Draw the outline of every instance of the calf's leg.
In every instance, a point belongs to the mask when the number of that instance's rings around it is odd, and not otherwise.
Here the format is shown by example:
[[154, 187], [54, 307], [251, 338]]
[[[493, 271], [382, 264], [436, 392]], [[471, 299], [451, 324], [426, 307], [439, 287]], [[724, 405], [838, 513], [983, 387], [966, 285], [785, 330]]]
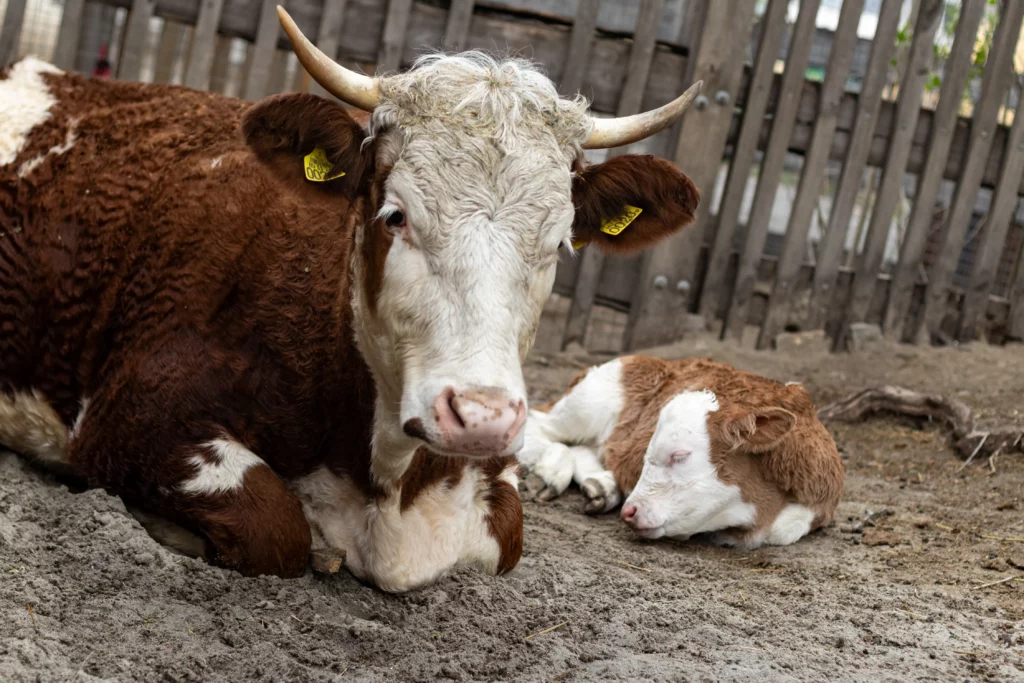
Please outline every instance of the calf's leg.
[[584, 446], [575, 446], [570, 449], [574, 460], [574, 472], [573, 477], [583, 493], [586, 499], [584, 510], [587, 514], [598, 514], [610, 511], [619, 505], [622, 499], [613, 474], [604, 468], [598, 455], [592, 448]]

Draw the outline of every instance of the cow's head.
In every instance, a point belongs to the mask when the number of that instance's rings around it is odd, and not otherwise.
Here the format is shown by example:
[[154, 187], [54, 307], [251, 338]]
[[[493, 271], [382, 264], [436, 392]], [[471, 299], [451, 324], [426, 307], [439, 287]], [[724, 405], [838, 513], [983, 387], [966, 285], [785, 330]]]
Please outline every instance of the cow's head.
[[[508, 455], [520, 448], [527, 399], [520, 365], [532, 344], [543, 306], [551, 291], [560, 246], [587, 241], [607, 250], [627, 252], [643, 249], [692, 222], [699, 198], [695, 185], [672, 164], [649, 156], [619, 156], [600, 164], [587, 166], [581, 149], [620, 146], [652, 135], [675, 121], [696, 94], [696, 88], [661, 109], [625, 119], [592, 119], [583, 99], [561, 99], [551, 81], [530, 64], [519, 60], [497, 60], [479, 53], [425, 56], [408, 72], [374, 79], [351, 72], [323, 55], [306, 40], [281, 8], [278, 13], [300, 61], [313, 78], [338, 98], [371, 114], [366, 127], [358, 126], [341, 106], [307, 95], [286, 95], [264, 101], [249, 111], [245, 126], [251, 145], [258, 148], [272, 138], [298, 158], [319, 146], [345, 177], [327, 183], [365, 203], [353, 258], [353, 304], [357, 340], [378, 382], [378, 418], [392, 422], [399, 438], [414, 446], [425, 442], [439, 454]], [[630, 206], [643, 211], [617, 236], [602, 232], [602, 223], [623, 216]]]

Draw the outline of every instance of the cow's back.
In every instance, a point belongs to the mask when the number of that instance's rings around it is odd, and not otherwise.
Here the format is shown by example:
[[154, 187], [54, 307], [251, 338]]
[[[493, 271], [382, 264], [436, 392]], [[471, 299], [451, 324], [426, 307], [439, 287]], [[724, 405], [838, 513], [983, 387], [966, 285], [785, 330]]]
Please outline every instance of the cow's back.
[[[7, 80], [17, 79], [16, 96], [39, 99], [39, 89], [52, 100], [45, 117], [28, 130], [17, 154], [0, 168], [0, 391], [41, 393], [67, 426], [73, 423], [81, 404], [125, 364], [138, 364], [143, 373], [158, 376], [177, 363], [185, 373], [209, 356], [223, 369], [214, 380], [238, 395], [238, 410], [230, 410], [233, 395], [218, 397], [238, 423], [225, 426], [240, 431], [266, 429], [270, 452], [325, 442], [325, 434], [307, 434], [308, 420], [341, 400], [342, 375], [351, 373], [352, 358], [344, 357], [351, 336], [346, 315], [350, 239], [343, 221], [349, 200], [314, 189], [316, 201], [275, 178], [255, 159], [238, 130], [246, 102], [177, 87], [87, 79], [29, 60], [7, 68]], [[0, 136], [18, 127], [0, 118]], [[170, 352], [167, 342], [173, 338], [185, 341]]]

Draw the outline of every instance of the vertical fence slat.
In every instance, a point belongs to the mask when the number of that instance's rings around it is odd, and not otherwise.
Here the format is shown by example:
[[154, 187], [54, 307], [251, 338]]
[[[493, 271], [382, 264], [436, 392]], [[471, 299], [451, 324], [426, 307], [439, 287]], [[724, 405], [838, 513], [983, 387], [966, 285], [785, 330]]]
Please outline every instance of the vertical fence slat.
[[944, 68], [943, 82], [934, 116], [923, 170], [916, 185], [914, 202], [899, 253], [899, 258], [893, 269], [888, 301], [883, 320], [883, 331], [897, 341], [904, 340], [904, 328], [928, 235], [934, 219], [933, 209], [936, 202], [957, 123], [958, 112], [969, 72], [978, 29], [986, 4], [985, 0], [965, 0], [962, 7], [951, 51]]
[[199, 11], [193, 34], [184, 82], [186, 86], [201, 90], [208, 89], [217, 33], [224, 4], [224, 0], [201, 0]]
[[1004, 160], [984, 229], [976, 239], [978, 243], [965, 295], [959, 333], [959, 341], [968, 341], [981, 337], [978, 322], [983, 318], [989, 302], [989, 297], [997, 272], [1001, 251], [1005, 246], [1007, 234], [1018, 204], [1018, 189], [1024, 174], [1024, 96], [1019, 96], [1013, 124], [1006, 144]]
[[1024, 340], [1024, 253], [1018, 256], [1017, 271], [1013, 281], [1009, 288], [1008, 296], [1011, 302], [1008, 326], [1008, 335], [1011, 339]]
[[[674, 159], [705, 196], [694, 223], [655, 249], [644, 253], [624, 335], [624, 345], [627, 350], [667, 343], [681, 338], [685, 327], [690, 295], [708, 216], [710, 196], [717, 176], [732, 120], [731, 112], [741, 83], [744, 63], [753, 25], [754, 2], [733, 3], [708, 2], [697, 50], [691, 50], [687, 68], [693, 74], [692, 80], [704, 80], [704, 93], [711, 101], [703, 110], [691, 109], [685, 116], [680, 126]], [[724, 104], [717, 104], [714, 93], [724, 91], [730, 99]], [[669, 282], [667, 287], [658, 286], [663, 277]]]
[[[664, 0], [643, 0], [635, 28], [626, 80], [617, 109], [617, 116], [629, 116], [639, 112], [654, 56], [658, 31], [664, 6]], [[596, 295], [604, 262], [603, 254], [597, 248], [585, 248], [575, 284], [573, 297], [568, 314], [562, 342], [562, 349], [573, 343], [583, 343], [591, 311]]]
[[390, 0], [386, 17], [377, 60], [377, 74], [396, 70], [400, 67], [412, 6], [412, 0]]
[[[316, 42], [317, 47], [326, 55], [332, 59], [337, 58], [340, 45], [340, 41], [344, 25], [344, 16], [349, 0], [325, 0]], [[324, 97], [329, 97], [327, 91], [316, 82], [312, 82], [309, 91]]]
[[843, 340], [848, 323], [865, 320], [873, 296], [895, 208], [901, 193], [907, 164], [920, 111], [924, 85], [933, 57], [933, 39], [942, 17], [944, 3], [940, 0], [925, 0], [920, 7], [910, 51], [910, 57], [902, 80], [885, 163], [874, 203], [863, 249], [858, 259], [850, 300], [844, 316], [844, 324], [837, 337], [838, 342]]
[[579, 0], [577, 11], [573, 26], [559, 88], [561, 95], [569, 97], [574, 96], [582, 87], [589, 62], [591, 49], [593, 44], [598, 15], [601, 5], [601, 0]]
[[999, 109], [1013, 74], [1013, 57], [1019, 35], [1021, 21], [1024, 16], [1024, 0], [1004, 0], [990, 51], [984, 68], [980, 100], [973, 112], [970, 138], [963, 166], [937, 260], [930, 269], [922, 317], [927, 330], [933, 339], [939, 336], [947, 305], [948, 289], [951, 285], [987, 162], [995, 131]]
[[25, 15], [26, 7], [26, 0], [7, 0], [6, 11], [2, 18], [2, 24], [0, 24], [0, 65], [5, 65], [13, 61], [16, 56]]
[[134, 81], [138, 80], [142, 59], [142, 53], [148, 32], [150, 18], [153, 16], [156, 0], [133, 0], [126, 24], [124, 39], [118, 60], [118, 79]]
[[796, 121], [800, 98], [815, 32], [815, 20], [820, 0], [801, 0], [799, 12], [786, 62], [778, 104], [775, 111], [769, 144], [764, 156], [737, 270], [734, 291], [722, 331], [723, 338], [742, 339], [747, 319], [749, 303], [752, 296], [769, 226], [772, 206], [776, 196], [785, 158]]
[[69, 71], [74, 70], [79, 41], [80, 29], [85, 6], [85, 0], [65, 0], [64, 7], [53, 58], [53, 62], [58, 68]]
[[232, 39], [222, 35], [217, 35], [213, 59], [210, 70], [208, 91], [222, 94], [226, 92], [231, 64], [230, 57], [233, 45]]
[[882, 99], [882, 91], [885, 84], [896, 37], [903, 0], [884, 0], [879, 14], [869, 60], [859, 93], [854, 125], [835, 196], [830, 211], [828, 224], [819, 241], [807, 317], [804, 323], [807, 329], [818, 329], [823, 326], [832, 301], [846, 235], [870, 150]]
[[165, 21], [162, 28], [154, 66], [154, 83], [170, 83], [173, 78], [177, 51], [185, 31], [185, 26], [177, 22], [171, 21]]
[[760, 137], [782, 39], [786, 31], [786, 16], [789, 0], [771, 0], [762, 19], [758, 50], [750, 81], [750, 89], [745, 102], [741, 129], [732, 154], [728, 175], [717, 218], [717, 225], [708, 256], [699, 309], [710, 326], [717, 315], [725, 281], [728, 262], [733, 249], [734, 237], [738, 223], [740, 210]]
[[789, 302], [807, 252], [807, 237], [811, 225], [813, 212], [817, 205], [838, 120], [838, 112], [857, 40], [857, 29], [863, 7], [863, 0], [845, 0], [842, 5], [820, 94], [818, 116], [809, 146], [805, 154], [796, 196], [790, 214], [765, 319], [757, 343], [757, 348], [767, 348], [785, 324], [789, 309]]
[[247, 78], [243, 94], [244, 99], [252, 101], [262, 98], [266, 93], [266, 87], [270, 74], [273, 58], [280, 32], [279, 23], [276, 12], [277, 0], [263, 0], [260, 15], [256, 38], [251, 53]]
[[448, 13], [448, 19], [443, 40], [443, 46], [444, 50], [457, 51], [464, 50], [467, 44], [472, 18], [475, 0], [452, 0]]

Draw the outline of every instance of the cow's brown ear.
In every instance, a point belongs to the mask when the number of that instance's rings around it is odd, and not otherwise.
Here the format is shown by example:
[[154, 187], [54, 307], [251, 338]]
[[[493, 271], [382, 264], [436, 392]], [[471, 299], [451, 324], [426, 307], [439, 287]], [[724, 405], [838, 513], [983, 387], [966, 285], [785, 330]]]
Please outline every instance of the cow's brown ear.
[[[302, 184], [306, 187], [349, 194], [357, 192], [372, 174], [373, 151], [362, 147], [367, 133], [339, 103], [309, 93], [293, 93], [268, 97], [251, 106], [242, 118], [242, 133], [247, 144], [259, 158], [287, 183]], [[306, 157], [312, 154], [317, 169], [316, 180], [307, 180]]]
[[651, 246], [693, 222], [699, 199], [699, 192], [693, 182], [672, 163], [649, 155], [622, 155], [600, 164], [578, 169], [573, 182], [573, 200], [575, 208], [573, 239], [576, 244], [592, 242], [605, 252], [634, 252]]
[[795, 425], [796, 419], [794, 414], [782, 408], [770, 407], [738, 412], [739, 414], [727, 416], [723, 425], [723, 436], [731, 448], [742, 448], [753, 453], [762, 453], [774, 447], [789, 434]]

